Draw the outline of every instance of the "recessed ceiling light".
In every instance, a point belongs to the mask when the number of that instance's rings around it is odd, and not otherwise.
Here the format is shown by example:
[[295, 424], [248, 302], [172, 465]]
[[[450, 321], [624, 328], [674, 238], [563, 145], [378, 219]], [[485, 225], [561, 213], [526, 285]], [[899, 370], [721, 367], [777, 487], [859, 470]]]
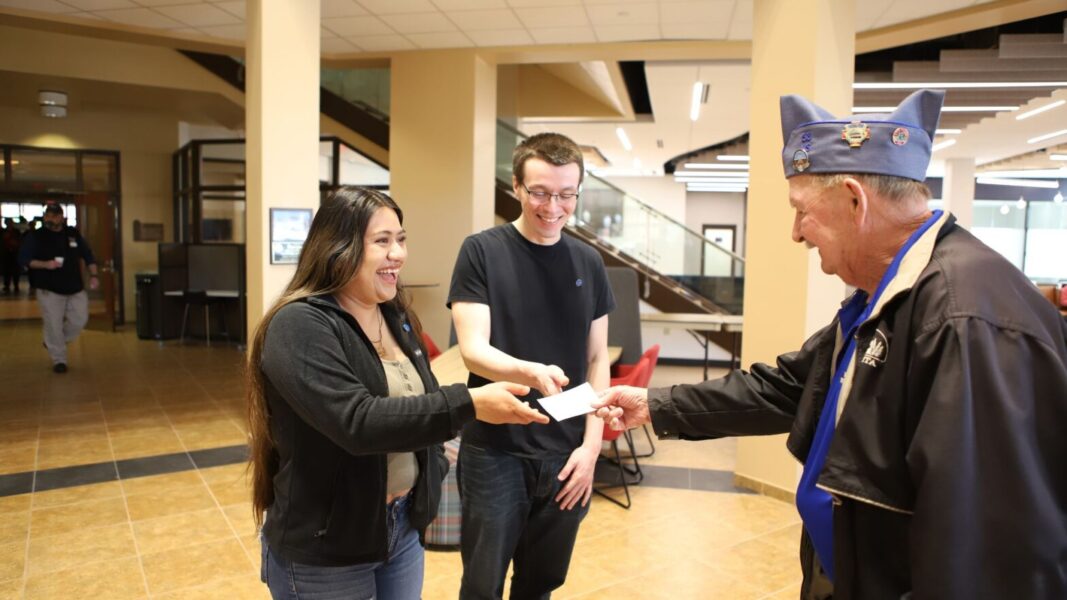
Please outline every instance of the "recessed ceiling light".
[[750, 159], [748, 155], [717, 155], [716, 159], [720, 161], [748, 162]]
[[947, 128], [945, 129], [935, 129], [935, 135], [951, 135], [960, 134], [962, 131], [962, 129]]
[[620, 142], [626, 151], [632, 151], [632, 145], [625, 131], [620, 127], [616, 127], [616, 133], [618, 138]]
[[977, 177], [976, 183], [987, 185], [993, 185], [1050, 189], [1054, 189], [1060, 187], [1057, 181], [1027, 179], [1016, 179], [985, 177]]
[[1067, 100], [1059, 100], [1028, 111], [1016, 116], [1016, 120], [1023, 120], [1046, 111], [1056, 108], [1065, 104]]
[[1056, 137], [1067, 134], [1067, 129], [1057, 131], [1053, 132], [1028, 139], [1027, 142], [1029, 144], [1037, 143], [1042, 141]]
[[931, 152], [936, 152], [943, 149], [951, 146], [957, 143], [957, 139], [947, 139], [932, 146]]
[[1067, 87], [1067, 81], [1045, 81], [1043, 82], [857, 82], [853, 83], [853, 89], [881, 90], [902, 89], [987, 89], [1010, 88], [1056, 88]]
[[[1019, 105], [987, 105], [985, 106], [946, 106], [942, 107], [941, 112], [945, 113], [952, 112], [997, 112], [1018, 110]], [[892, 106], [857, 106], [852, 109], [853, 114], [870, 113], [892, 113], [898, 107]]]
[[705, 163], [684, 163], [684, 167], [690, 169], [730, 170], [748, 170], [749, 166], [746, 164], [727, 164]]
[[698, 81], [694, 83], [692, 90], [691, 102], [690, 119], [694, 122], [698, 120], [700, 111], [700, 105], [706, 103], [710, 86], [706, 84]]

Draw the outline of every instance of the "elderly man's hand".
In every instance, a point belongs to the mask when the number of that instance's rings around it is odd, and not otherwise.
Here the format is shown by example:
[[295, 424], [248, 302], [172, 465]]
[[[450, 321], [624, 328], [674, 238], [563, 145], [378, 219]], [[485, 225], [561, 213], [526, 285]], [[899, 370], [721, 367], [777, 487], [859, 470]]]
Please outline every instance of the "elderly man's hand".
[[614, 430], [622, 430], [634, 428], [651, 422], [647, 399], [647, 389], [628, 386], [615, 386], [601, 392], [598, 400], [592, 404], [597, 416], [602, 419]]

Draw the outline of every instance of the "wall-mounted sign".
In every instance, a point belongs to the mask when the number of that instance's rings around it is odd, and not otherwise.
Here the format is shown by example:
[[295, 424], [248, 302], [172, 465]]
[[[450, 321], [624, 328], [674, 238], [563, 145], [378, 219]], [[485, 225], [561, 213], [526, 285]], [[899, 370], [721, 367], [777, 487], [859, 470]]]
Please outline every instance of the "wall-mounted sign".
[[270, 231], [271, 249], [270, 260], [271, 264], [296, 264], [309, 230], [312, 218], [312, 209], [305, 209], [270, 208]]

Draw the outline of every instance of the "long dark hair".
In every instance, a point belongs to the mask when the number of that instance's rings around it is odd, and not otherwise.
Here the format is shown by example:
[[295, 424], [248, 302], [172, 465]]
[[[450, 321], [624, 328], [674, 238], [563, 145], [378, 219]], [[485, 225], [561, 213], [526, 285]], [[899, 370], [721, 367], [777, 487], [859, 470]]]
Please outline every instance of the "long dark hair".
[[[273, 478], [278, 469], [278, 457], [269, 426], [270, 413], [264, 391], [264, 377], [260, 365], [267, 330], [274, 315], [286, 305], [315, 296], [331, 294], [343, 288], [354, 276], [362, 261], [365, 236], [369, 222], [375, 212], [381, 208], [388, 208], [396, 212], [399, 221], [403, 224], [403, 212], [387, 194], [371, 189], [346, 186], [334, 192], [323, 202], [313, 220], [293, 277], [285, 289], [257, 325], [248, 351], [245, 372], [250, 448], [249, 469], [252, 475], [252, 505], [257, 526], [261, 525], [264, 512], [274, 501]], [[405, 313], [416, 334], [421, 335], [421, 326], [411, 309], [407, 292], [398, 284], [398, 294], [389, 303], [397, 310]]]

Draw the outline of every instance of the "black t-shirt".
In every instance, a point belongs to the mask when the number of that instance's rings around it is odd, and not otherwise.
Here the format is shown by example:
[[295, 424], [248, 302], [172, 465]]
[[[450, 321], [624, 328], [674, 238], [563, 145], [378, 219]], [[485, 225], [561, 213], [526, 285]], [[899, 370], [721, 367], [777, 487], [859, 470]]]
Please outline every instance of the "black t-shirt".
[[26, 267], [31, 260], [52, 260], [60, 256], [64, 257], [63, 266], [55, 270], [39, 269], [29, 269], [31, 281], [35, 287], [60, 294], [69, 295], [77, 293], [84, 289], [82, 277], [80, 259], [84, 259], [87, 265], [95, 263], [94, 256], [77, 229], [67, 226], [62, 231], [56, 232], [43, 228], [32, 231], [24, 238], [20, 252], [19, 263]]
[[[613, 311], [615, 302], [601, 257], [592, 249], [564, 235], [559, 242], [547, 247], [526, 240], [510, 222], [468, 237], [462, 245], [453, 274], [448, 299], [449, 308], [455, 302], [473, 302], [489, 305], [491, 316], [490, 345], [518, 359], [560, 366], [570, 381], [568, 388], [582, 384], [587, 378], [588, 338], [591, 322]], [[477, 420], [463, 428], [463, 440], [522, 456], [565, 455], [581, 445], [585, 427], [585, 419], [576, 417], [562, 422], [553, 421], [547, 425], [491, 425]], [[536, 389], [523, 399], [538, 409], [541, 395]], [[471, 373], [467, 385], [480, 386], [490, 381]]]

